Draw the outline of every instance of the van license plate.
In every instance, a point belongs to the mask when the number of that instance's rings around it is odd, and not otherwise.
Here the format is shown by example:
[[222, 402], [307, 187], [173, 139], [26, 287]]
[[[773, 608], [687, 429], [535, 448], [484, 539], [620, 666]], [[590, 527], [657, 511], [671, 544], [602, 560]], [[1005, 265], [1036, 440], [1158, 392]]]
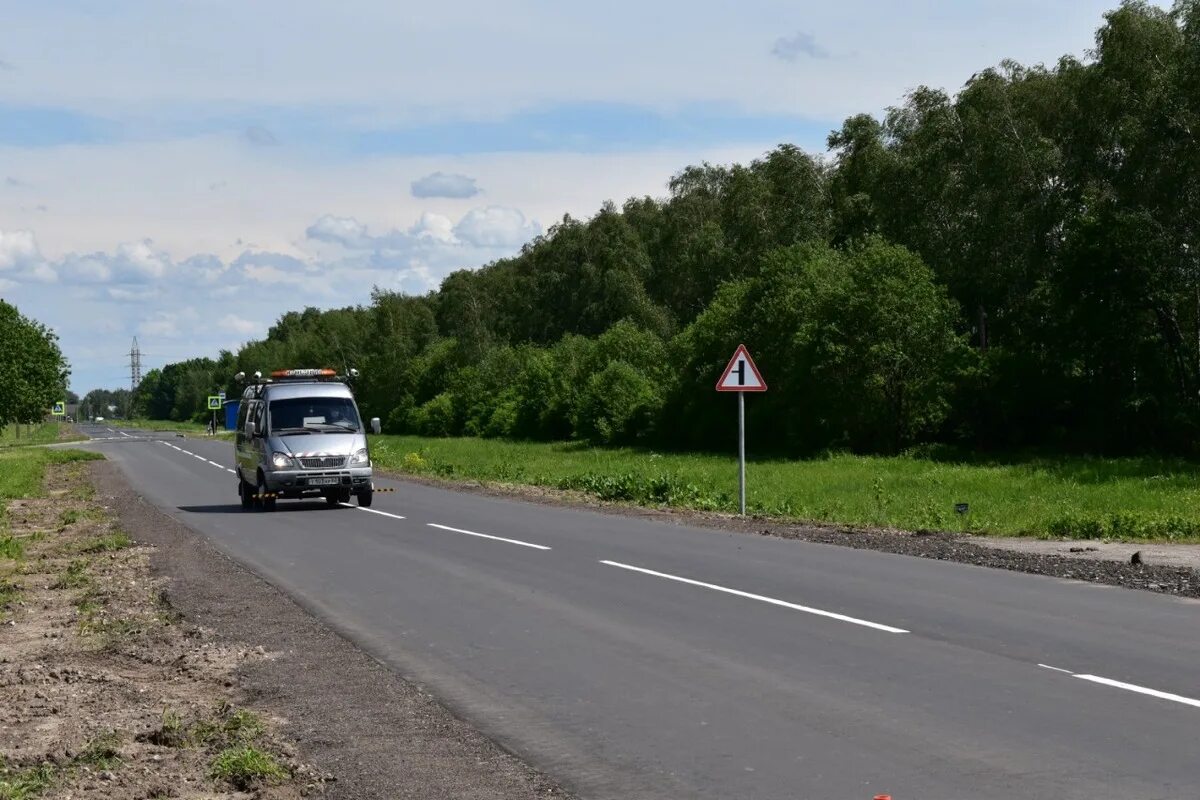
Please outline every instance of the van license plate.
[[317, 486], [336, 485], [340, 483], [340, 479], [337, 477], [315, 477], [308, 480], [309, 485]]

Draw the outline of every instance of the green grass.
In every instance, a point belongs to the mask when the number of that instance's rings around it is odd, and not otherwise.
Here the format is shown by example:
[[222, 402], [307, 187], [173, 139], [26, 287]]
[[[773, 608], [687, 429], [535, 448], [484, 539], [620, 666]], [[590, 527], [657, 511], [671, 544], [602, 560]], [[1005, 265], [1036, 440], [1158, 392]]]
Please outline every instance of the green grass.
[[117, 531], [106, 535], [90, 538], [81, 548], [81, 552], [90, 553], [113, 552], [133, 546], [132, 540], [124, 531]]
[[123, 764], [119, 750], [121, 742], [120, 736], [114, 731], [110, 731], [91, 740], [84, 749], [74, 759], [75, 764], [86, 764], [102, 770], [110, 770], [119, 767]]
[[[112, 427], [139, 429], [152, 431], [185, 433], [197, 435], [207, 435], [207, 423], [200, 423], [188, 421], [134, 419], [113, 421]], [[224, 411], [217, 415], [217, 437], [222, 438], [232, 438], [233, 432], [224, 430]]]
[[48, 465], [103, 459], [102, 455], [87, 451], [70, 449], [26, 448], [22, 447], [0, 450], [0, 508], [5, 500], [20, 498], [41, 496], [45, 470]]
[[286, 779], [291, 775], [272, 755], [249, 745], [225, 749], [212, 762], [210, 774], [214, 778], [226, 781], [239, 790], [247, 791], [260, 784], [269, 784]]
[[[861, 527], [885, 526], [911, 530], [935, 530], [1021, 536], [1147, 539], [1200, 541], [1200, 463], [1160, 458], [1040, 457], [1004, 459], [956, 458], [935, 452], [929, 456], [870, 457], [841, 454], [802, 460], [752, 460], [747, 465], [748, 509], [752, 514]], [[634, 449], [586, 447], [576, 443], [534, 443], [464, 438], [446, 439], [400, 436], [372, 437], [372, 456], [378, 467], [430, 476], [571, 489], [610, 501], [726, 512], [737, 512], [737, 458], [706, 454], [656, 453]], [[957, 503], [969, 503], [968, 513], [956, 513]]]
[[88, 572], [88, 561], [81, 558], [72, 560], [65, 569], [51, 585], [52, 589], [68, 589], [86, 587], [92, 582]]
[[10, 425], [0, 427], [0, 448], [19, 447], [52, 443], [59, 441], [60, 426], [59, 422], [50, 422], [31, 425]]
[[7, 609], [7, 608], [21, 598], [21, 588], [6, 577], [0, 577], [0, 618]]
[[24, 554], [24, 546], [22, 540], [16, 537], [9, 535], [0, 535], [0, 558], [5, 558], [13, 560], [18, 560], [22, 558]]
[[38, 796], [52, 785], [55, 777], [55, 766], [45, 762], [37, 766], [22, 769], [9, 766], [0, 758], [0, 800], [29, 800]]

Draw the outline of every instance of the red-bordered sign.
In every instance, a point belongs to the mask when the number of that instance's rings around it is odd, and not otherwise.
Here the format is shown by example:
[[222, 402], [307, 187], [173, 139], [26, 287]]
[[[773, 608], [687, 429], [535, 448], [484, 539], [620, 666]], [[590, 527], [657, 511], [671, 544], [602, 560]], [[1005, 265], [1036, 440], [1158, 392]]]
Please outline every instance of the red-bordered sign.
[[716, 390], [720, 392], [762, 392], [767, 391], [767, 385], [744, 344], [740, 344], [734, 354], [716, 385]]

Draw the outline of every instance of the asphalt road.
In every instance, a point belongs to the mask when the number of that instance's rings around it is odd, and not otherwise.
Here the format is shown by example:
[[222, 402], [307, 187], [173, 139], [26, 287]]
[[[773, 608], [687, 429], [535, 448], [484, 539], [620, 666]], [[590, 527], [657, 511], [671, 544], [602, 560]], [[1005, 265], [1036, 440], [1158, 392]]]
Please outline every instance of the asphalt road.
[[97, 448], [118, 464], [146, 499], [212, 539], [222, 550], [265, 577], [375, 656], [433, 691], [458, 714], [586, 798], [870, 798], [885, 792], [900, 800], [1051, 798], [1191, 798], [1200, 788], [1200, 603], [1161, 595], [915, 558], [714, 531], [465, 494], [387, 480], [371, 511], [281, 500], [277, 513], [245, 512], [238, 506], [230, 443], [85, 425]]

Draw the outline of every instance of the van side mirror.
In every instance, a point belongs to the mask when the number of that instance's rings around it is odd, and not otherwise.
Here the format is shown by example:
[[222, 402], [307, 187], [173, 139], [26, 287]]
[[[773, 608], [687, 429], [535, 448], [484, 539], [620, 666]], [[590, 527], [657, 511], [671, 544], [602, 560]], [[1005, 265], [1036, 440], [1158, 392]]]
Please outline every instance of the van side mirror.
[[370, 421], [370, 426], [373, 433], [377, 435], [381, 433], [381, 425], [380, 418], [376, 417], [372, 417]]
[[245, 424], [245, 432], [247, 436], [252, 438], [256, 435], [255, 424], [253, 421], [247, 421]]

